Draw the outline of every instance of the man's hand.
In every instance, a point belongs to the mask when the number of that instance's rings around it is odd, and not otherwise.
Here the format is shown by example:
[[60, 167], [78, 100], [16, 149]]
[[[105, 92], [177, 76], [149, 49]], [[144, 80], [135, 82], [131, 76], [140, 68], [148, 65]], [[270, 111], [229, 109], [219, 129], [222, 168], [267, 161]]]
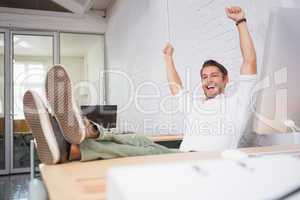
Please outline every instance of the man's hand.
[[170, 57], [172, 57], [174, 52], [174, 50], [173, 46], [169, 43], [168, 42], [163, 50], [164, 55]]
[[163, 50], [164, 58], [166, 66], [167, 76], [169, 84], [169, 85], [172, 95], [177, 95], [179, 91], [180, 91], [182, 87], [182, 83], [180, 78], [176, 70], [173, 58], [174, 49], [172, 45], [169, 43], [168, 42]]
[[[243, 58], [243, 62], [242, 64], [240, 73], [249, 75], [251, 74], [255, 74], [257, 73], [256, 54], [253, 42], [248, 29], [247, 24], [248, 23], [241, 23], [237, 26], [238, 32], [239, 30], [240, 44]], [[225, 9], [225, 11], [227, 16], [234, 21], [237, 22], [244, 18], [245, 18], [245, 14], [243, 10], [239, 7], [229, 7]]]
[[239, 7], [227, 7], [225, 10], [226, 14], [228, 17], [229, 18], [235, 21], [236, 22], [244, 18], [245, 18], [245, 14], [243, 10]]

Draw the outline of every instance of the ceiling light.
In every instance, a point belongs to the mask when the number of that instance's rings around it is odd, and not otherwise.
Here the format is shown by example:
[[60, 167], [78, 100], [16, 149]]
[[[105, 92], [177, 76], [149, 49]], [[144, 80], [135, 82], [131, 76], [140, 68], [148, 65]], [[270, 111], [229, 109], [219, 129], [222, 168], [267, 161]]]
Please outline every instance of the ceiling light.
[[15, 35], [13, 39], [14, 41], [15, 42], [16, 42], [20, 39], [16, 36]]
[[27, 43], [29, 42], [24, 41], [22, 41], [18, 43], [18, 45], [24, 48], [30, 48], [33, 47], [29, 44]]

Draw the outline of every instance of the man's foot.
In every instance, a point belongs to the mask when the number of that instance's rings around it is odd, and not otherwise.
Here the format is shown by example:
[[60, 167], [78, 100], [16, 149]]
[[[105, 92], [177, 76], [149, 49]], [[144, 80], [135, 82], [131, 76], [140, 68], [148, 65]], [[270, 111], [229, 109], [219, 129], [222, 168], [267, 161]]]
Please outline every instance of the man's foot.
[[85, 117], [83, 119], [84, 124], [86, 128], [86, 138], [97, 138], [99, 137], [101, 133], [98, 131], [100, 131], [98, 127], [100, 125], [97, 125], [93, 122], [89, 120]]
[[76, 106], [75, 100], [74, 100], [72, 88], [72, 84], [68, 75], [64, 68], [61, 66], [57, 65], [52, 67], [47, 74], [46, 81], [46, 96], [48, 100], [50, 106], [52, 110], [57, 118], [62, 129], [63, 134], [65, 138], [69, 143], [74, 144], [80, 144], [85, 138], [85, 127], [79, 110]]
[[70, 150], [70, 154], [69, 159], [71, 161], [81, 160], [81, 153], [80, 148], [78, 144], [71, 144]]
[[24, 96], [23, 100], [24, 112], [26, 120], [31, 130], [36, 142], [38, 155], [42, 163], [49, 164], [54, 164], [66, 162], [68, 159], [68, 154], [70, 146], [64, 139], [61, 133], [61, 131], [55, 119], [50, 115], [41, 99], [38, 94], [32, 91], [27, 91]]

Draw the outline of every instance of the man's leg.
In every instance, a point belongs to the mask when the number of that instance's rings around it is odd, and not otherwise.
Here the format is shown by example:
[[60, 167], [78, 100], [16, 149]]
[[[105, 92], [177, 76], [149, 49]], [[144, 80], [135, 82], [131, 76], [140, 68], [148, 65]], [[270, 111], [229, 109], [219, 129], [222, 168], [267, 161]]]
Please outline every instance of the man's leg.
[[[55, 66], [49, 70], [46, 80], [46, 94], [49, 104], [56, 116], [62, 129], [62, 132], [67, 141], [73, 144], [81, 144], [80, 147], [81, 156], [86, 158], [86, 152], [91, 153], [89, 154], [97, 153], [97, 158], [110, 158], [130, 156], [155, 154], [175, 152], [154, 143], [145, 137], [133, 135], [111, 135], [107, 134], [96, 124], [86, 123], [84, 119], [82, 118], [79, 110], [76, 105], [74, 100], [71, 81], [65, 69], [61, 66]], [[93, 132], [89, 127], [97, 126]]]
[[72, 88], [72, 84], [68, 75], [64, 68], [60, 65], [56, 65], [48, 71], [45, 84], [45, 88], [46, 96], [53, 113], [54, 113], [60, 125], [64, 136], [67, 141], [72, 144], [80, 144], [86, 137], [85, 133], [85, 129], [79, 108], [76, 106], [75, 101], [73, 94]]
[[[80, 160], [81, 156], [81, 153], [78, 145], [71, 144], [66, 141], [63, 135], [59, 124], [55, 117], [51, 115], [40, 97], [36, 92], [28, 90], [25, 94], [23, 98], [23, 103], [25, 118], [31, 130], [36, 143], [37, 152], [40, 159], [42, 163], [50, 165], [54, 164], [63, 163], [70, 161], [76, 160]], [[95, 131], [91, 129], [91, 127], [87, 125], [87, 134], [91, 136], [91, 137], [95, 137]]]
[[[174, 149], [169, 149], [161, 145], [155, 143], [151, 140], [145, 136], [137, 134], [115, 134], [107, 133], [103, 127], [93, 122], [84, 119], [84, 123], [89, 131], [89, 132], [96, 131], [98, 134], [93, 133], [94, 138], [85, 140], [80, 146], [81, 158], [82, 161], [86, 161], [100, 159], [108, 159], [120, 157], [140, 156], [147, 155], [162, 154], [175, 153], [179, 151]], [[90, 133], [86, 134], [89, 135], [93, 135]]]
[[38, 94], [32, 91], [27, 91], [24, 96], [23, 101], [25, 118], [31, 130], [36, 142], [38, 155], [41, 161], [46, 164], [54, 164], [66, 162], [68, 160], [70, 144], [66, 142], [61, 133], [59, 126], [54, 118], [49, 113], [47, 109]]

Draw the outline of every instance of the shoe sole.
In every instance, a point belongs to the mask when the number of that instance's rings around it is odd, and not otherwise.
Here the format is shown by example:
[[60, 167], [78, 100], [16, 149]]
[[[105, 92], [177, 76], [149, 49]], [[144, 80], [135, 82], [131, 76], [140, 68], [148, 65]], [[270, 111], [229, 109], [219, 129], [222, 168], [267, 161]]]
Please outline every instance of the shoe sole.
[[24, 110], [25, 117], [35, 139], [37, 147], [37, 152], [40, 160], [44, 163], [49, 165], [59, 163], [60, 157], [58, 145], [55, 140], [55, 136], [53, 135], [53, 131], [49, 117], [49, 115], [42, 101], [39, 96], [35, 93], [31, 91], [27, 91], [24, 96], [23, 100]]
[[46, 94], [49, 104], [57, 119], [59, 123], [62, 130], [64, 136], [67, 141], [72, 144], [80, 144], [84, 140], [85, 136], [85, 131], [82, 119], [79, 111], [74, 101], [72, 87], [70, 79], [67, 73], [63, 67], [58, 65], [51, 68], [47, 74], [46, 81]]

